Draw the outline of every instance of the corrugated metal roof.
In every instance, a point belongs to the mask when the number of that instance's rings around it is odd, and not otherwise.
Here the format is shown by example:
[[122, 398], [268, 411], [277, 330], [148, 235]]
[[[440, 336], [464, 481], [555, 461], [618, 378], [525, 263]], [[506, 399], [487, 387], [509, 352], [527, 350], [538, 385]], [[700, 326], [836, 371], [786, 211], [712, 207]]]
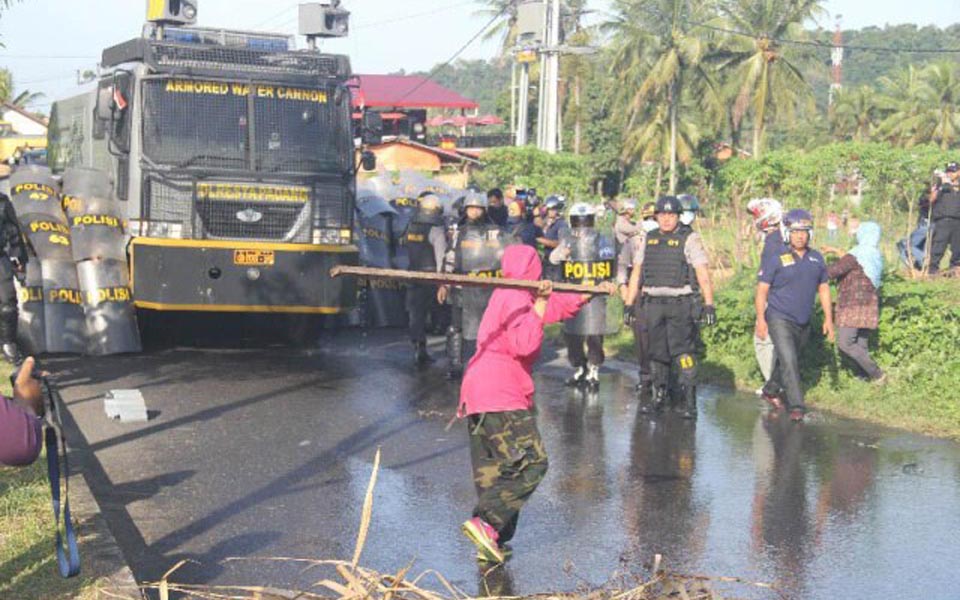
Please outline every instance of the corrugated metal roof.
[[479, 105], [475, 102], [462, 96], [458, 93], [422, 76], [374, 75], [357, 75], [352, 83], [359, 85], [359, 89], [354, 89], [354, 106], [392, 108], [419, 108], [476, 109]]

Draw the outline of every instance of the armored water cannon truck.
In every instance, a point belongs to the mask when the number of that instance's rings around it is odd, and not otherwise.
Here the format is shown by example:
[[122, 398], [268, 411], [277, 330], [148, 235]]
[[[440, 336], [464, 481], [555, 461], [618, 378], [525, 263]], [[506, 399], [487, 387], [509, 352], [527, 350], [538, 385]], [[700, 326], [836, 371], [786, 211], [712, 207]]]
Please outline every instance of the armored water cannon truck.
[[[124, 206], [129, 238], [128, 252], [135, 306], [156, 311], [267, 312], [311, 314], [345, 313], [355, 302], [355, 289], [348, 281], [330, 279], [329, 270], [337, 264], [356, 264], [359, 252], [352, 238], [358, 151], [352, 120], [351, 71], [348, 57], [317, 52], [315, 38], [346, 35], [348, 12], [335, 5], [301, 4], [300, 32], [308, 37], [308, 49], [297, 50], [292, 36], [196, 27], [197, 0], [148, 0], [148, 20], [140, 37], [103, 50], [100, 79], [90, 92], [53, 104], [49, 134], [49, 163], [56, 172], [75, 165], [103, 169], [111, 175], [115, 194]], [[374, 115], [359, 134], [368, 143], [378, 143]], [[365, 152], [366, 167], [373, 156]]]

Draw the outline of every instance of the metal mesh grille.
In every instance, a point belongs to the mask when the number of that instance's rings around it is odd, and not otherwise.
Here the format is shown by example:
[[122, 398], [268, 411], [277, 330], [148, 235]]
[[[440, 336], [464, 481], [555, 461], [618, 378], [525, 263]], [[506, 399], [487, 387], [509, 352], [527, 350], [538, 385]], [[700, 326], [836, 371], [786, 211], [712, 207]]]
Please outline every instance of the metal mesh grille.
[[276, 97], [262, 97], [258, 94], [254, 101], [256, 168], [264, 171], [325, 172], [342, 170], [344, 166], [338, 163], [343, 153], [343, 144], [353, 140], [341, 135], [337, 112], [329, 93], [324, 90], [311, 90], [278, 86], [269, 86], [262, 88]]
[[155, 64], [172, 67], [217, 69], [255, 72], [259, 74], [307, 74], [331, 77], [338, 75], [338, 68], [342, 69], [336, 57], [306, 53], [290, 52], [281, 52], [234, 47], [182, 45], [170, 43], [150, 43]]
[[246, 201], [240, 202], [219, 200], [197, 199], [197, 213], [209, 238], [270, 240], [307, 243], [310, 239], [310, 203], [285, 205], [269, 203]]
[[183, 228], [183, 238], [192, 238], [193, 229], [192, 224], [194, 189], [193, 182], [165, 180], [155, 176], [149, 175], [144, 178], [144, 208], [143, 213], [149, 220], [163, 222], [180, 224]]
[[350, 190], [341, 182], [319, 182], [314, 185], [314, 202], [315, 206], [314, 223], [317, 228], [349, 228], [352, 223], [352, 209], [350, 200]]

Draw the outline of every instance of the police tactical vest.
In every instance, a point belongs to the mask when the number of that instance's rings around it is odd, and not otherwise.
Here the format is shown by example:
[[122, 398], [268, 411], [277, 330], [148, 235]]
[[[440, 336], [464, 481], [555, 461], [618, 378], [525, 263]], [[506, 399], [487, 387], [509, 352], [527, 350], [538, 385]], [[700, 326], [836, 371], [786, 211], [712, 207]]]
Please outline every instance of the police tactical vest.
[[934, 221], [945, 218], [951, 218], [960, 219], [960, 190], [950, 188], [949, 191], [942, 191], [934, 205], [932, 211], [932, 217]]
[[411, 271], [430, 272], [436, 272], [437, 268], [436, 257], [430, 239], [430, 231], [435, 226], [425, 223], [410, 223], [404, 237], [404, 245], [406, 246], [409, 258], [409, 267]]
[[682, 288], [690, 285], [690, 269], [685, 256], [685, 248], [686, 242], [691, 232], [678, 230], [668, 234], [664, 234], [659, 230], [655, 230], [647, 235], [642, 268], [642, 282], [644, 287]]

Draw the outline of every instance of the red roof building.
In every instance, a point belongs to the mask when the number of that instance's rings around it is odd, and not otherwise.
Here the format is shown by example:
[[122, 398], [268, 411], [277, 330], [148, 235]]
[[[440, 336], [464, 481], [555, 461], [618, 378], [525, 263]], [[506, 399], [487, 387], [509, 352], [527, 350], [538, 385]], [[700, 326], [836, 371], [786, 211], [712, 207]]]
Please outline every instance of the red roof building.
[[480, 108], [477, 103], [423, 76], [379, 75], [357, 75], [350, 84], [358, 86], [354, 91], [353, 98], [354, 106], [358, 108], [454, 109], [473, 110]]

